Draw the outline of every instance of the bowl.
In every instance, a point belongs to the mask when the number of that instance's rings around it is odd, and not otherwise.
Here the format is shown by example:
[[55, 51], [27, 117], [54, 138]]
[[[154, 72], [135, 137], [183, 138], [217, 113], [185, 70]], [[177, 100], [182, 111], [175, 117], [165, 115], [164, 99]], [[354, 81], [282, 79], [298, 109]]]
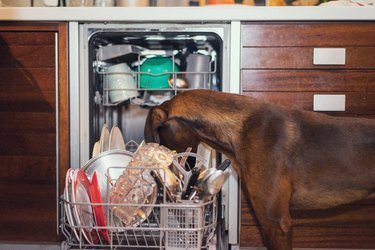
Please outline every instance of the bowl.
[[134, 78], [133, 73], [130, 68], [126, 63], [119, 63], [121, 64], [116, 64], [108, 67], [107, 71], [108, 75], [108, 82], [109, 98], [112, 103], [116, 103], [121, 102], [134, 97], [138, 96], [137, 86]]
[[174, 72], [179, 72], [178, 65], [174, 64], [171, 58], [165, 57], [152, 57], [146, 59], [140, 67], [140, 88], [155, 89], [169, 88], [169, 84], [168, 82], [170, 78]]

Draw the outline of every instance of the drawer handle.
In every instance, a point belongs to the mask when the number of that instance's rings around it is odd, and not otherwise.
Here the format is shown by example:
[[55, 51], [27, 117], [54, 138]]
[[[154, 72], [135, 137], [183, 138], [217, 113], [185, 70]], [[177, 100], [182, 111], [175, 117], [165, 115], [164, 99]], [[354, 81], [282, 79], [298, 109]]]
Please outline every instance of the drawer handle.
[[313, 55], [313, 64], [316, 65], [345, 65], [346, 61], [346, 49], [344, 48], [314, 48]]
[[318, 95], [314, 95], [313, 106], [313, 110], [316, 111], [345, 111], [345, 107], [346, 97], [345, 95], [320, 95], [316, 94]]

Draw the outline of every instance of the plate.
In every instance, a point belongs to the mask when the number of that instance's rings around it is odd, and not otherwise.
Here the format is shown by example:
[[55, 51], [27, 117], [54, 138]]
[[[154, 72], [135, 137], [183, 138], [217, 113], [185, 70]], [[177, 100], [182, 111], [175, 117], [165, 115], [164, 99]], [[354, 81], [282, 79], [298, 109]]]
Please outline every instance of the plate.
[[[90, 185], [90, 198], [92, 203], [95, 203], [102, 204], [102, 200], [98, 181], [97, 177], [96, 172], [94, 172]], [[103, 206], [101, 205], [92, 205], [95, 221], [97, 226], [102, 227], [106, 227], [106, 219]], [[108, 229], [99, 229], [99, 233], [108, 244], [110, 244], [110, 239], [108, 231]]]
[[109, 150], [119, 149], [121, 150], [125, 150], [126, 148], [126, 147], [122, 133], [118, 126], [113, 126], [110, 133], [109, 140]]
[[[85, 172], [88, 178], [92, 179], [95, 172], [96, 173], [100, 192], [103, 204], [107, 204], [109, 200], [108, 198], [110, 189], [112, 188], [112, 185], [119, 177], [126, 168], [126, 167], [133, 158], [133, 153], [129, 151], [121, 150], [111, 150], [99, 154], [94, 158], [90, 159], [82, 168]], [[120, 219], [115, 216], [109, 216], [108, 224], [111, 226], [110, 231], [120, 232], [123, 231], [123, 225]], [[108, 206], [104, 207], [107, 214]]]
[[77, 221], [77, 225], [81, 228], [80, 230], [82, 234], [89, 244], [93, 244], [99, 242], [95, 232], [91, 229], [95, 226], [92, 207], [90, 203], [90, 182], [85, 172], [80, 169], [75, 169], [73, 176], [73, 203], [75, 203], [74, 208], [74, 212]]
[[77, 231], [76, 228], [76, 223], [73, 217], [72, 212], [71, 206], [72, 194], [72, 182], [74, 169], [68, 169], [66, 176], [65, 185], [64, 197], [66, 201], [64, 204], [65, 208], [65, 211], [67, 219], [68, 222], [71, 227], [72, 230], [77, 239], [78, 240], [79, 240], [79, 236]]
[[117, 180], [131, 160], [133, 156], [133, 153], [123, 150], [110, 150], [99, 154], [94, 158], [90, 159], [83, 167], [82, 169], [86, 174], [88, 178], [92, 179], [94, 172], [96, 172], [100, 191], [103, 203], [108, 203], [107, 192], [111, 187], [111, 180]]
[[92, 156], [93, 157], [94, 157], [98, 154], [100, 153], [100, 147], [101, 149], [100, 142], [101, 141], [97, 141], [97, 143], [96, 141], [93, 147]]
[[110, 132], [107, 124], [104, 124], [101, 131], [100, 142], [100, 152], [103, 152], [108, 150], [109, 148], [109, 138]]

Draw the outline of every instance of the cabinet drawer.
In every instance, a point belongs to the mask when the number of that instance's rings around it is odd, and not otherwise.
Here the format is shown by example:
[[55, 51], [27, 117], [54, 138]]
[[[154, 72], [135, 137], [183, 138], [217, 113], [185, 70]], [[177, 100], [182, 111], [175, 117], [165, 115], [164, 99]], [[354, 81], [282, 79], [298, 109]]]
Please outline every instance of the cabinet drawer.
[[346, 48], [346, 60], [344, 65], [314, 65], [314, 59], [313, 55], [314, 47], [268, 47], [264, 48], [256, 47], [245, 47], [242, 51], [242, 68], [263, 69], [287, 69], [291, 68], [298, 69], [309, 69], [314, 68], [318, 69], [335, 68], [375, 68], [375, 47], [350, 47]]
[[242, 91], [321, 91], [354, 92], [363, 91], [375, 91], [375, 72], [372, 70], [259, 70], [247, 69], [241, 71], [242, 87]]
[[332, 22], [313, 22], [285, 23], [276, 23], [272, 22], [266, 23], [262, 23], [244, 22], [241, 28], [242, 46], [249, 46], [305, 46], [375, 46], [375, 24], [368, 22]]
[[[322, 226], [312, 227], [297, 226], [292, 228], [293, 234], [292, 241], [293, 247], [300, 248], [348, 248], [369, 249], [373, 249], [375, 244], [375, 227], [326, 227]], [[241, 228], [241, 232], [240, 237], [241, 247], [259, 247], [263, 246], [262, 239], [260, 232], [260, 228], [257, 226], [245, 226]]]
[[[314, 95], [322, 94], [323, 95], [328, 93], [324, 92], [243, 92], [242, 95], [250, 96], [267, 101], [288, 107], [288, 108], [308, 110], [309, 111], [313, 111]], [[329, 95], [345, 95], [345, 111], [331, 111], [333, 112], [325, 111], [330, 113], [335, 114], [342, 116], [367, 116], [369, 117], [374, 116], [375, 104], [375, 92], [351, 92], [337, 93], [333, 92]]]

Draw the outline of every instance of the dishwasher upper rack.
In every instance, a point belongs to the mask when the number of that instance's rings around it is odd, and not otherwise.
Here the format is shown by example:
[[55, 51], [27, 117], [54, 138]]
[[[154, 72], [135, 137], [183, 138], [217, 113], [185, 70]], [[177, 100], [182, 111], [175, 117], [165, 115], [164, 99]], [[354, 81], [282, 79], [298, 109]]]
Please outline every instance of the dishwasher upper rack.
[[[176, 58], [172, 52], [170, 53], [165, 53], [170, 56], [163, 56], [171, 59], [173, 67], [172, 71], [156, 74], [140, 71], [140, 66], [145, 59], [159, 56], [158, 53], [145, 56], [140, 54], [139, 53], [137, 61], [132, 63], [138, 66], [130, 72], [109, 72], [108, 68], [114, 65], [103, 61], [96, 60], [93, 65], [95, 73], [100, 76], [101, 86], [100, 91], [95, 91], [95, 102], [100, 105], [107, 106], [116, 106], [127, 100], [129, 100], [135, 104], [150, 106], [146, 99], [148, 99], [152, 93], [164, 93], [165, 99], [170, 99], [179, 92], [194, 89], [197, 87], [190, 87], [188, 81], [189, 75], [193, 76], [202, 75], [207, 80], [198, 88], [207, 89], [217, 89], [216, 84], [217, 79], [214, 77], [217, 73], [217, 57], [213, 56], [209, 63], [208, 71], [179, 71], [177, 67]], [[141, 75], [146, 75], [154, 77], [166, 75], [170, 75], [169, 87], [161, 88], [157, 88], [141, 87], [140, 78]], [[109, 75], [119, 75], [130, 76], [134, 79], [135, 85], [134, 87], [123, 87], [109, 88]], [[116, 102], [112, 102], [110, 98], [110, 92], [130, 91], [129, 92], [137, 91], [138, 93], [137, 97], [133, 97]], [[177, 82], [180, 81], [186, 81], [187, 87], [178, 87]]]
[[[192, 250], [207, 249], [211, 246], [216, 244], [215, 230], [217, 223], [217, 212], [218, 208], [216, 195], [208, 199], [180, 200], [177, 202], [172, 202], [167, 199], [165, 182], [159, 187], [154, 202], [138, 204], [122, 204], [82, 202], [73, 202], [66, 199], [69, 195], [72, 189], [65, 187], [64, 194], [60, 199], [61, 210], [60, 223], [61, 232], [65, 237], [64, 245], [66, 249], [140, 249], [149, 248], [154, 249], [177, 250], [187, 249]], [[139, 171], [135, 174], [140, 177], [144, 178], [147, 171], [161, 171], [163, 168], [128, 167], [108, 166], [106, 173], [106, 197], [108, 197], [113, 186], [119, 177], [121, 171], [128, 170], [128, 175], [133, 171]], [[93, 210], [93, 206], [102, 206], [105, 211], [106, 223], [107, 226], [100, 226], [96, 225], [93, 214], [86, 218], [86, 225], [80, 224], [75, 209], [88, 212], [87, 206]], [[115, 215], [115, 209], [126, 211], [143, 211], [146, 216], [137, 218], [133, 223], [126, 225]], [[100, 230], [108, 230], [110, 239], [108, 243], [100, 235]], [[94, 244], [88, 241], [84, 231], [90, 232], [91, 240], [98, 239]], [[165, 172], [160, 175], [165, 177]]]

